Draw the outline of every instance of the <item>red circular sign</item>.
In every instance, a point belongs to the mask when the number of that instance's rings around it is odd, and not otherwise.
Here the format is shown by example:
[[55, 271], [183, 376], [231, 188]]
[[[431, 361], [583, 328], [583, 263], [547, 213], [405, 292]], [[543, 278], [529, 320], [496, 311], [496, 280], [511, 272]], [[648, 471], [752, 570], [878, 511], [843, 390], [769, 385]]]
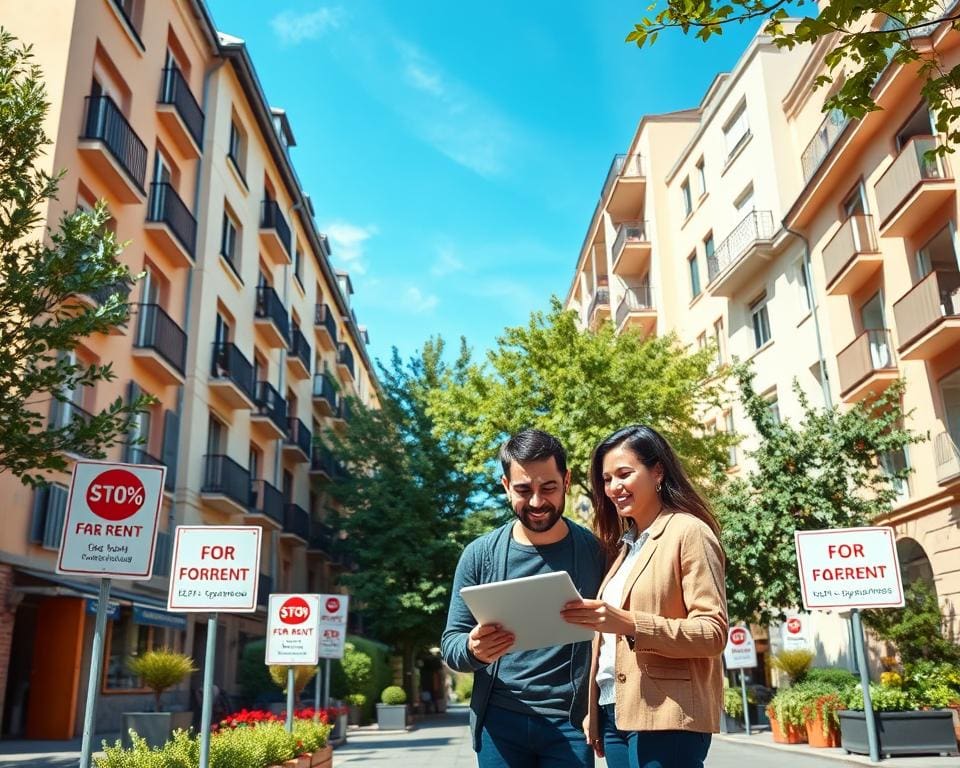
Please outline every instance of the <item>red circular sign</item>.
[[738, 646], [744, 644], [747, 638], [747, 632], [742, 628], [734, 628], [730, 633], [730, 640], [732, 644]]
[[325, 606], [327, 613], [336, 613], [340, 607], [340, 600], [334, 597], [330, 597], [325, 601]]
[[125, 469], [110, 469], [98, 475], [89, 486], [86, 493], [86, 501], [91, 511], [100, 518], [111, 521], [118, 521], [126, 519], [137, 513], [144, 504], [145, 496], [144, 486], [137, 476]]
[[281, 606], [279, 610], [279, 617], [284, 624], [300, 624], [306, 621], [310, 616], [310, 608], [308, 603], [302, 598], [294, 596], [286, 600]]
[[802, 624], [799, 618], [794, 617], [787, 620], [786, 626], [789, 633], [795, 635], [800, 633], [802, 628]]

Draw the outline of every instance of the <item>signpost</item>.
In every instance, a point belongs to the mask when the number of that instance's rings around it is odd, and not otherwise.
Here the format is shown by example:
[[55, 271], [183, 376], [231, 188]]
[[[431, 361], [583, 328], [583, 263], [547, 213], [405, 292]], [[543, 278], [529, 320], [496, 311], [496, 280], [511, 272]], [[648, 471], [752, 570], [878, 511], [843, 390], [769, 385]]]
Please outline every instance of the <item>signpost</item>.
[[809, 618], [805, 615], [797, 615], [788, 617], [786, 621], [781, 625], [781, 636], [784, 650], [805, 650], [810, 648], [809, 629]]
[[724, 660], [728, 669], [739, 669], [743, 704], [745, 731], [747, 735], [751, 736], [751, 727], [748, 706], [744, 669], [757, 667], [756, 647], [752, 635], [747, 627], [731, 626], [728, 631], [728, 640], [724, 652]]
[[208, 768], [214, 668], [218, 611], [236, 612], [256, 612], [262, 529], [258, 526], [177, 526], [168, 595], [167, 610], [171, 612], [210, 612], [207, 627], [203, 685], [199, 768]]
[[265, 661], [266, 665], [287, 665], [287, 705], [286, 726], [287, 732], [292, 732], [295, 702], [294, 679], [294, 665], [314, 666], [318, 664], [320, 605], [320, 596], [315, 594], [275, 594], [269, 597], [267, 639]]
[[860, 614], [860, 609], [900, 607], [904, 605], [903, 588], [893, 529], [889, 527], [863, 527], [814, 531], [795, 531], [795, 540], [804, 607], [808, 610], [829, 608], [850, 610], [854, 637], [854, 648], [860, 673], [870, 756], [871, 762], [879, 762], [879, 743], [870, 693], [865, 641]]
[[[325, 659], [324, 678], [324, 706], [328, 708], [330, 697], [330, 659], [343, 659], [348, 615], [349, 596], [340, 594], [322, 594], [318, 596], [321, 608], [318, 629], [318, 657]], [[315, 686], [315, 711], [319, 712], [320, 706], [319, 667], [318, 665], [318, 680]]]
[[74, 463], [56, 569], [57, 574], [99, 576], [100, 580], [85, 709], [80, 764], [84, 768], [90, 764], [96, 707], [96, 695], [101, 676], [104, 638], [110, 605], [109, 598], [111, 579], [146, 580], [151, 578], [166, 466], [109, 463], [83, 460]]

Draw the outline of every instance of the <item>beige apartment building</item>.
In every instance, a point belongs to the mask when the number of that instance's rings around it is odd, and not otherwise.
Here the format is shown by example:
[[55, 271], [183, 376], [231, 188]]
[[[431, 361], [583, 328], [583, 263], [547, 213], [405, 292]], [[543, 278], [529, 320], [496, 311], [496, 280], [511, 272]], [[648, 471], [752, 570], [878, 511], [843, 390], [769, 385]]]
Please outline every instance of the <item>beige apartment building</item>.
[[[734, 358], [753, 361], [757, 387], [779, 419], [800, 417], [792, 387], [795, 380], [813, 404], [847, 404], [874, 392], [899, 376], [906, 379], [905, 409], [913, 412], [911, 426], [932, 439], [882, 462], [893, 471], [906, 463], [914, 470], [887, 522], [895, 526], [905, 577], [932, 577], [945, 612], [959, 632], [960, 584], [960, 463], [956, 446], [960, 439], [960, 270], [955, 242], [956, 186], [947, 161], [925, 162], [923, 152], [937, 141], [913, 71], [892, 64], [874, 87], [884, 112], [847, 124], [821, 112], [826, 93], [812, 90], [813, 79], [823, 72], [828, 40], [816, 49], [778, 50], [762, 32], [755, 37], [731, 72], [718, 76], [696, 109], [643, 118], [626, 153], [614, 159], [586, 235], [566, 302], [589, 328], [609, 319], [618, 331], [633, 326], [645, 333], [676, 332], [684, 343], [700, 346], [714, 342], [719, 366]], [[820, 662], [852, 665], [847, 624], [840, 616], [817, 612], [810, 618]], [[735, 431], [743, 440], [729, 458], [731, 473], [750, 469], [746, 455], [756, 440], [737, 401], [727, 412], [705, 414], [705, 428]], [[936, 45], [951, 64], [960, 34], [934, 24], [915, 34], [918, 45]], [[761, 652], [779, 646], [779, 628], [758, 639]]]
[[[153, 579], [113, 585], [96, 730], [118, 732], [120, 713], [148, 707], [151, 696], [125, 668], [128, 657], [163, 644], [203, 659], [205, 620], [165, 612], [172, 529], [179, 524], [253, 524], [264, 528], [258, 613], [220, 617], [215, 684], [237, 694], [237, 660], [246, 644], [264, 635], [266, 598], [271, 591], [332, 591], [337, 572], [350, 565], [334, 550], [335, 532], [323, 521], [333, 504], [326, 489], [342, 467], [322, 441], [323, 432], [346, 426], [352, 399], [375, 407], [377, 386], [366, 348], [366, 332], [350, 307], [350, 277], [331, 268], [329, 242], [317, 229], [312, 206], [289, 159], [294, 135], [284, 111], [270, 108], [243, 41], [218, 33], [203, 0], [42, 0], [30, 4], [0, 0], [3, 26], [34, 48], [51, 104], [45, 131], [51, 139], [45, 170], [67, 170], [58, 197], [44, 213], [50, 227], [66, 212], [106, 200], [129, 268], [145, 276], [131, 289], [132, 318], [124, 329], [87, 339], [75, 353], [86, 362], [112, 361], [117, 380], [72, 393], [70, 405], [50, 409], [55, 424], [101, 410], [118, 397], [152, 394], [158, 403], [139, 418], [132, 436], [141, 442], [110, 451], [109, 459], [168, 466]], [[36, 492], [5, 476], [0, 483], [7, 506], [0, 541], [0, 706], [3, 734], [33, 738], [71, 738], [80, 732], [90, 656], [97, 582], [53, 574], [66, 500], [66, 475]], [[164, 697], [168, 706], [195, 710], [197, 679]]]

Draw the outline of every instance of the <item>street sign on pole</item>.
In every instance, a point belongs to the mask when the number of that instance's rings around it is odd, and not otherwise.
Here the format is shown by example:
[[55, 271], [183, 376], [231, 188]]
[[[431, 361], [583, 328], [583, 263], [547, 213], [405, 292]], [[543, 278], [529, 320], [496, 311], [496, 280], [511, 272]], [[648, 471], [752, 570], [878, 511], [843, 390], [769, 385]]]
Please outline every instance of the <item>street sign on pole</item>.
[[784, 650], [811, 650], [811, 645], [809, 631], [809, 615], [796, 615], [794, 616], [789, 616], [781, 626], [781, 637]]
[[348, 614], [349, 596], [340, 594], [322, 594], [318, 596], [320, 604], [318, 657], [325, 659], [339, 659], [343, 658]]
[[289, 666], [302, 665], [315, 666], [318, 661], [318, 630], [320, 619], [320, 596], [315, 594], [281, 594], [273, 593], [269, 598], [267, 636], [265, 659], [266, 665], [282, 665]]
[[56, 570], [58, 574], [108, 577], [112, 579], [147, 580], [151, 578], [166, 466], [110, 463], [80, 460], [75, 463], [67, 500], [64, 524]]
[[262, 528], [258, 526], [177, 526], [168, 595], [168, 612], [256, 612]]
[[749, 629], [741, 626], [731, 626], [728, 631], [728, 640], [724, 652], [724, 660], [728, 669], [756, 668], [757, 664], [757, 658], [755, 644]]

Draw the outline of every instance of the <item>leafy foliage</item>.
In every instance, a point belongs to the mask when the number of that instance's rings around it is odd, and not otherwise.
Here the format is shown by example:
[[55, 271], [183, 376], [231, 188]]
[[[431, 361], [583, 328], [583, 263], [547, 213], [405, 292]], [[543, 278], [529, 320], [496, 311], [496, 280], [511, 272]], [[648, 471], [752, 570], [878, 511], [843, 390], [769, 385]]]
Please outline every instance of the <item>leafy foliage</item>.
[[[317, 673], [317, 667], [313, 666], [298, 665], [291, 668], [294, 670], [294, 693], [297, 697]], [[284, 694], [287, 694], [288, 676], [288, 667], [284, 665], [270, 665], [268, 668], [270, 677], [272, 681], [276, 686], [280, 687]]]
[[815, 656], [812, 651], [805, 649], [797, 649], [793, 650], [781, 650], [774, 655], [771, 660], [771, 665], [786, 674], [789, 679], [791, 686], [803, 681]]
[[402, 687], [393, 685], [395, 686], [389, 686], [382, 691], [380, 699], [382, 703], [389, 705], [398, 705], [406, 703], [408, 697]]
[[899, 653], [901, 662], [906, 665], [921, 661], [946, 662], [960, 663], [960, 646], [944, 635], [944, 621], [934, 588], [926, 581], [919, 578], [905, 588], [905, 607], [897, 609], [875, 609], [862, 612], [863, 622], [880, 638], [892, 643]]
[[49, 429], [47, 415], [54, 403], [68, 404], [71, 392], [115, 379], [111, 366], [72, 361], [65, 353], [75, 350], [83, 339], [125, 324], [130, 313], [126, 298], [133, 277], [117, 259], [121, 248], [106, 226], [110, 217], [104, 205], [63, 216], [57, 231], [40, 230], [45, 210], [57, 192], [59, 178], [40, 169], [43, 147], [50, 143], [42, 127], [49, 108], [39, 68], [32, 62], [31, 48], [19, 46], [10, 34], [0, 29], [0, 178], [0, 472], [8, 471], [29, 485], [43, 484], [47, 471], [66, 469], [65, 452], [103, 459], [105, 450], [126, 438], [133, 415], [150, 401], [147, 397], [126, 405], [120, 397], [103, 411], [86, 418], [72, 417]]
[[131, 672], [141, 679], [146, 687], [154, 691], [156, 702], [156, 711], [160, 711], [162, 693], [167, 689], [180, 683], [196, 670], [192, 659], [189, 655], [178, 653], [168, 648], [162, 648], [148, 651], [138, 656], [133, 657], [128, 660], [127, 665]]

